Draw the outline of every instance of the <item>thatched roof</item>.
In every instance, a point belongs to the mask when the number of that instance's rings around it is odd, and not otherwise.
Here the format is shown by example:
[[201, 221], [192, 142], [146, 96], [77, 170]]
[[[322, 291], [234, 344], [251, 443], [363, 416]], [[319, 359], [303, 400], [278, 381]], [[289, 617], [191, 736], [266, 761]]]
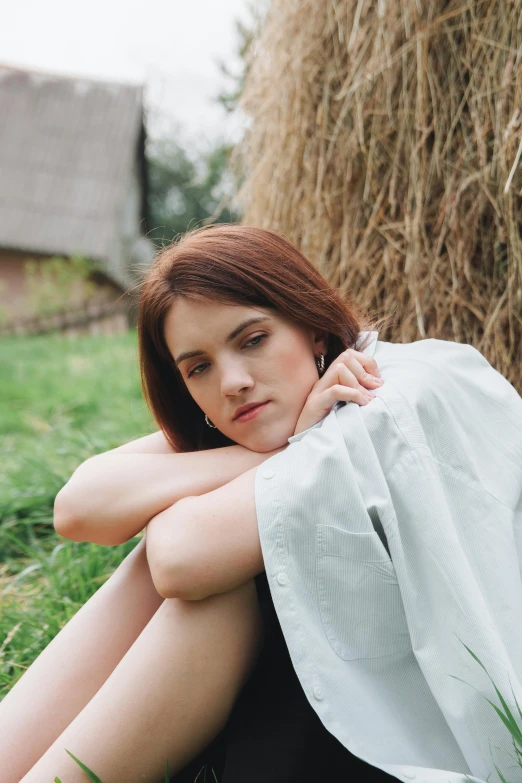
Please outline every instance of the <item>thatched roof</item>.
[[242, 187], [237, 200], [245, 223], [281, 231], [336, 285], [378, 316], [395, 315], [394, 325], [381, 336], [400, 343], [430, 337], [469, 343], [481, 350], [497, 370], [522, 389], [522, 0], [488, 0], [469, 4], [468, 0], [378, 0], [273, 0], [250, 55], [240, 107], [249, 117], [248, 128], [234, 155]]
[[72, 78], [0, 66], [0, 243], [0, 247], [44, 254], [79, 255], [103, 261], [111, 257], [121, 226], [123, 201], [130, 185], [132, 169], [137, 157], [142, 185], [142, 218], [145, 219], [144, 146], [142, 91], [140, 86]]

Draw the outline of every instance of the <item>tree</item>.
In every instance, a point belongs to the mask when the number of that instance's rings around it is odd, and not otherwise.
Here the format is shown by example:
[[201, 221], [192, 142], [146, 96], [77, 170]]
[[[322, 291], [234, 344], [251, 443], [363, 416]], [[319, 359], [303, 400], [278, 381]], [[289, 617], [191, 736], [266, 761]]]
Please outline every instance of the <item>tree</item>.
[[[158, 245], [170, 242], [175, 236], [199, 225], [212, 222], [239, 222], [242, 215], [230, 206], [237, 184], [228, 164], [233, 145], [218, 142], [214, 148], [199, 154], [199, 158], [192, 160], [184, 145], [178, 140], [183, 137], [178, 128], [172, 125], [157, 138], [150, 138], [147, 143], [149, 186], [148, 210], [150, 221], [149, 237]], [[249, 48], [256, 39], [264, 17], [264, 10], [258, 2], [248, 7], [253, 19], [249, 25], [236, 20], [239, 43], [237, 51], [241, 65], [239, 74], [233, 75], [222, 60], [217, 64], [223, 74], [235, 82], [234, 88], [220, 93], [215, 100], [229, 112], [235, 111], [248, 70], [247, 55]]]
[[170, 242], [178, 234], [207, 222], [239, 222], [240, 215], [226, 206], [232, 184], [227, 169], [229, 149], [226, 145], [220, 145], [203, 154], [200, 160], [194, 161], [190, 159], [185, 148], [175, 140], [175, 133], [169, 136], [148, 141], [149, 208], [150, 226], [149, 237], [158, 245]]
[[239, 74], [233, 74], [223, 61], [218, 62], [219, 68], [224, 75], [235, 82], [235, 88], [229, 91], [223, 91], [219, 94], [217, 99], [229, 113], [234, 111], [238, 104], [249, 69], [248, 60], [248, 53], [250, 48], [258, 40], [271, 0], [257, 0], [246, 5], [251, 16], [250, 22], [246, 24], [240, 20], [236, 20], [236, 31], [239, 42], [237, 53], [241, 63]]

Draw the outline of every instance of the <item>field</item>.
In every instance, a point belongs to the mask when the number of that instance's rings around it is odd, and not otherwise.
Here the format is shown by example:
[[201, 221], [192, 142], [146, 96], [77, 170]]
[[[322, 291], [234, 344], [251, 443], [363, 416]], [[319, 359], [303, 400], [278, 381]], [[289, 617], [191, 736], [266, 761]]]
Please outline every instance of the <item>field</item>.
[[53, 498], [80, 463], [88, 457], [157, 429], [143, 401], [139, 380], [135, 330], [124, 335], [68, 338], [53, 336], [3, 339], [0, 343], [0, 543], [0, 700], [54, 636], [107, 578], [138, 542], [138, 537], [116, 548], [72, 542], [56, 535], [52, 522]]
[[[0, 341], [0, 559], [0, 700], [58, 632], [109, 576], [139, 541], [138, 537], [119, 546], [111, 547], [69, 541], [55, 534], [52, 522], [54, 497], [78, 465], [88, 457], [153, 431], [156, 427], [143, 401], [139, 382], [135, 331], [122, 336], [73, 338], [50, 337], [16, 338]], [[492, 705], [522, 749], [522, 734], [515, 718], [509, 711], [497, 690], [505, 714]], [[217, 781], [213, 768], [208, 778]]]

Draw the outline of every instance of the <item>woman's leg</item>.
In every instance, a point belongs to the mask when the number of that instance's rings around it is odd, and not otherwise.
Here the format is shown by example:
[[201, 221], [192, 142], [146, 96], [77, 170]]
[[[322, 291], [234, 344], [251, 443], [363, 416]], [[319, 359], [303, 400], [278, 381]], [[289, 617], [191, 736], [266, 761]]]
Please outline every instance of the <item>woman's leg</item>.
[[91, 700], [23, 779], [20, 783], [49, 783], [56, 775], [65, 783], [85, 783], [85, 775], [65, 751], [70, 751], [100, 777], [103, 783], [159, 783], [164, 780], [166, 759], [171, 775], [180, 770], [205, 747], [224, 727], [236, 698], [259, 656], [263, 633], [262, 622], [254, 579], [236, 589], [198, 601], [166, 599], [112, 673]]
[[0, 758], [1, 780], [16, 783], [28, 771], [97, 692], [161, 605], [164, 599], [157, 593], [151, 578], [143, 538], [102, 586], [70, 620], [32, 664], [0, 703]]

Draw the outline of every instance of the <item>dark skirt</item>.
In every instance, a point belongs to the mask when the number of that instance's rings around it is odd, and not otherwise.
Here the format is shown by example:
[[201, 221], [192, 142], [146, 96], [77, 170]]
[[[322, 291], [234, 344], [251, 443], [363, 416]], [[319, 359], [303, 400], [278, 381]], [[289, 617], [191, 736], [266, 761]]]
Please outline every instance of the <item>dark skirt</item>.
[[382, 783], [398, 779], [352, 755], [324, 726], [306, 697], [293, 667], [270, 593], [266, 572], [261, 572], [255, 580], [265, 631], [263, 647], [252, 673], [237, 698], [225, 727], [201, 753], [171, 779], [172, 783], [206, 783], [304, 783], [341, 779], [347, 783]]

